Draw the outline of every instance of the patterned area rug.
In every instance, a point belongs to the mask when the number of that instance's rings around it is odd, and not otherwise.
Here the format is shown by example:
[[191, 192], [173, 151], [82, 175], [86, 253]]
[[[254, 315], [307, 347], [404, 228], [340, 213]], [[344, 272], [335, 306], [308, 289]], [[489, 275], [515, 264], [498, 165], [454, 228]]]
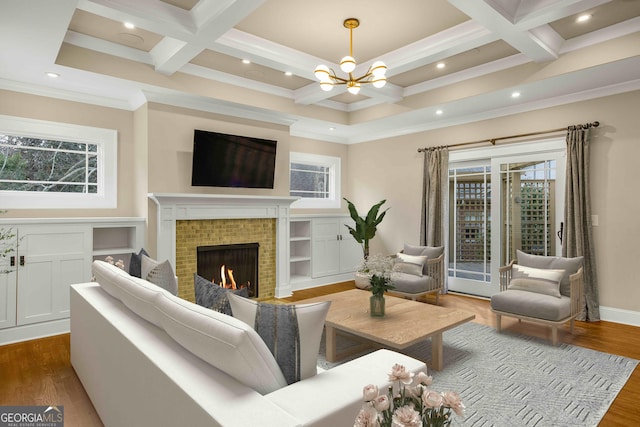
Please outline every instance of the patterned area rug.
[[[516, 426], [597, 426], [599, 422], [637, 365], [639, 361], [566, 344], [552, 346], [549, 342], [533, 337], [505, 332], [499, 334], [492, 328], [474, 323], [467, 323], [444, 333], [444, 371], [428, 371], [434, 378], [432, 389], [439, 391], [458, 391], [466, 407], [464, 419], [454, 419], [454, 425], [511, 427]], [[404, 353], [416, 358], [429, 361], [431, 356], [430, 340], [407, 349]], [[326, 363], [322, 341], [318, 365], [324, 369], [329, 369], [339, 363]], [[355, 342], [338, 335], [338, 348], [344, 350]], [[358, 357], [361, 353], [341, 361], [340, 363]]]

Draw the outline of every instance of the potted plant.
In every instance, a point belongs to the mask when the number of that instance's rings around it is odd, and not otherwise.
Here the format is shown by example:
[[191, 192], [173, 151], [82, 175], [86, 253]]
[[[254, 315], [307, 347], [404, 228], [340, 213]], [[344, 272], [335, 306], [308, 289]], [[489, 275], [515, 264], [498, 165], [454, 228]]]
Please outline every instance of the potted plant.
[[346, 198], [344, 198], [348, 205], [349, 213], [355, 224], [355, 228], [348, 225], [346, 225], [350, 233], [355, 239], [359, 243], [362, 245], [365, 261], [369, 256], [369, 242], [374, 237], [377, 230], [377, 226], [381, 223], [388, 209], [379, 214], [380, 207], [387, 201], [383, 200], [371, 207], [366, 217], [360, 217], [354, 204]]

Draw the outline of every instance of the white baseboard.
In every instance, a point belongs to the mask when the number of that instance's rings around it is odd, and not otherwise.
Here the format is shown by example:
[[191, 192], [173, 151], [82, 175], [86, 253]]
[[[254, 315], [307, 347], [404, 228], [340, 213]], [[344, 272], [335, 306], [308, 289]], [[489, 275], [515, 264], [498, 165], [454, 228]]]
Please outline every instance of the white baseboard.
[[70, 322], [69, 318], [34, 324], [18, 326], [0, 330], [0, 345], [4, 345], [24, 341], [56, 335], [70, 332]]
[[600, 314], [601, 320], [624, 324], [640, 327], [640, 312], [610, 307], [600, 306]]

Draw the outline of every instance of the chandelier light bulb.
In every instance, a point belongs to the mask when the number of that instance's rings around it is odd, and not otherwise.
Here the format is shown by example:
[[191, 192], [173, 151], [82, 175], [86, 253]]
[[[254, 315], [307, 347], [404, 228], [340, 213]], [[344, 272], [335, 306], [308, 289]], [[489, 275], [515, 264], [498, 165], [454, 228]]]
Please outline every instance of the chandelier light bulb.
[[322, 65], [322, 64], [317, 66], [314, 72], [316, 78], [321, 82], [330, 80], [330, 70], [326, 65]]
[[375, 77], [372, 81], [373, 86], [376, 88], [381, 88], [385, 86], [386, 84], [386, 77], [383, 75], [379, 77]]
[[343, 72], [347, 73], [351, 73], [356, 67], [356, 63], [354, 58], [350, 56], [346, 56], [341, 60], [340, 65], [340, 67]]
[[347, 89], [351, 94], [356, 95], [359, 93], [360, 89], [360, 83], [356, 83], [358, 82], [351, 84], [349, 84]]
[[320, 84], [320, 88], [324, 91], [331, 91], [333, 87], [333, 84], [329, 81], [321, 81]]
[[384, 62], [380, 61], [375, 61], [371, 66], [370, 72], [375, 78], [384, 77], [385, 73], [386, 73], [387, 67]]

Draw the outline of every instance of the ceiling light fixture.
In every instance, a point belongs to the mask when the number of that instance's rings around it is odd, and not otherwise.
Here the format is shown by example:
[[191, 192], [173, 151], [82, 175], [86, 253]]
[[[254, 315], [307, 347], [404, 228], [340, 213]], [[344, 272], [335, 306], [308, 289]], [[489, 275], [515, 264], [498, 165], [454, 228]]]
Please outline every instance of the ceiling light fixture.
[[248, 59], [242, 59], [242, 63], [245, 64], [249, 64], [252, 62]]
[[518, 91], [514, 92], [511, 95], [512, 98], [516, 98], [520, 97], [521, 93], [520, 95], [520, 92], [516, 92]]
[[386, 65], [381, 61], [375, 61], [369, 68], [366, 74], [358, 78], [354, 77], [353, 72], [356, 67], [356, 62], [353, 56], [353, 44], [352, 31], [359, 26], [359, 20], [355, 18], [348, 18], [343, 23], [344, 27], [349, 29], [350, 40], [349, 55], [344, 57], [340, 62], [340, 67], [342, 71], [348, 74], [348, 78], [342, 78], [337, 76], [334, 71], [325, 65], [318, 65], [314, 72], [316, 77], [320, 82], [321, 89], [325, 91], [330, 91], [336, 85], [346, 85], [349, 92], [355, 95], [360, 91], [361, 85], [370, 83], [377, 88], [382, 88], [386, 83], [386, 78], [385, 74], [387, 69]]
[[591, 15], [589, 14], [585, 14], [578, 16], [579, 17], [575, 20], [579, 23], [582, 23], [587, 21], [591, 19]]
[[53, 72], [46, 72], [45, 74], [49, 77], [53, 79], [60, 77], [61, 76], [57, 73]]
[[129, 22], [125, 22], [124, 25], [127, 29], [134, 29], [135, 27], [135, 25], [134, 24]]
[[440, 69], [444, 69], [445, 67], [445, 63], [441, 62], [439, 63], [437, 63], [437, 68]]

